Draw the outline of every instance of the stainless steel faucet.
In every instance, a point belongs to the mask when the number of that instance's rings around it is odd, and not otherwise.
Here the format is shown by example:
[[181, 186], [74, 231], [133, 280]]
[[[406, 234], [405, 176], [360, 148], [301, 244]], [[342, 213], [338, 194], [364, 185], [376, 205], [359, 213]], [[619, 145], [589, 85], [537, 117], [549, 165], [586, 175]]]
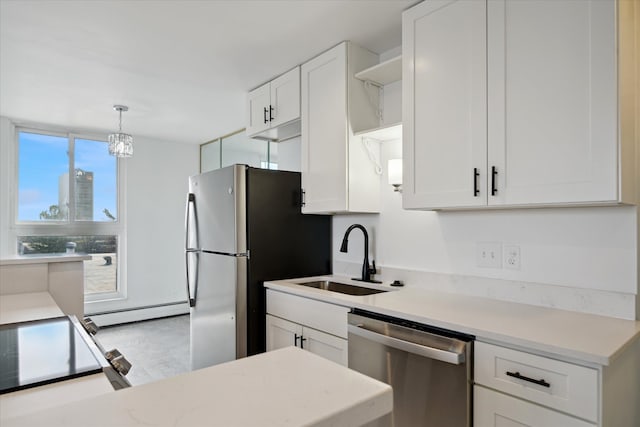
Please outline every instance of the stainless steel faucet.
[[360, 229], [364, 235], [364, 259], [362, 269], [362, 278], [353, 278], [356, 280], [373, 283], [382, 283], [372, 279], [371, 276], [375, 275], [376, 271], [375, 260], [373, 262], [372, 266], [369, 266], [369, 260], [368, 256], [369, 248], [369, 240], [368, 233], [365, 227], [360, 224], [352, 224], [346, 231], [342, 241], [340, 252], [346, 253], [348, 250], [348, 237], [351, 231], [356, 228]]

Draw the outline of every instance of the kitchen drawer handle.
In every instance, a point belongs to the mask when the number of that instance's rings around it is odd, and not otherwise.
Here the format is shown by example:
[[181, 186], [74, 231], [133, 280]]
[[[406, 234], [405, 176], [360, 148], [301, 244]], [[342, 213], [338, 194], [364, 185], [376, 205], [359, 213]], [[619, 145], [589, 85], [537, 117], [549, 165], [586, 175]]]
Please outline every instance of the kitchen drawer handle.
[[512, 377], [525, 381], [529, 382], [545, 387], [550, 387], [550, 383], [547, 382], [543, 379], [538, 380], [528, 377], [522, 375], [518, 372], [512, 372], [508, 371], [507, 370], [506, 375]]
[[478, 168], [474, 168], [473, 171], [473, 177], [474, 193], [474, 197], [478, 197], [479, 193], [478, 183], [478, 179], [479, 175]]
[[273, 121], [274, 119], [273, 114], [272, 114], [274, 110], [273, 106], [270, 105], [269, 108], [269, 122]]
[[298, 347], [297, 346], [297, 343], [299, 338], [302, 338], [301, 334], [299, 337], [297, 334], [294, 334], [294, 346]]
[[269, 121], [268, 120], [267, 116], [268, 110], [265, 106], [263, 110], [263, 116], [264, 122], [265, 124]]
[[348, 333], [353, 334], [377, 343], [393, 348], [420, 356], [456, 365], [464, 364], [465, 360], [465, 352], [448, 351], [422, 345], [396, 338], [391, 336], [385, 335], [366, 329], [361, 325], [348, 325]]

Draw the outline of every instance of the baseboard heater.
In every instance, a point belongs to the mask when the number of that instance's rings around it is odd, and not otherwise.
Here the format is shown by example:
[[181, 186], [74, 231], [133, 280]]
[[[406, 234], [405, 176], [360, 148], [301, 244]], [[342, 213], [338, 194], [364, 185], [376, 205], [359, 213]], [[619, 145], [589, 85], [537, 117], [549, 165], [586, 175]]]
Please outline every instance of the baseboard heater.
[[158, 318], [175, 316], [189, 313], [189, 307], [186, 300], [175, 302], [143, 306], [123, 309], [86, 313], [99, 327], [154, 319]]

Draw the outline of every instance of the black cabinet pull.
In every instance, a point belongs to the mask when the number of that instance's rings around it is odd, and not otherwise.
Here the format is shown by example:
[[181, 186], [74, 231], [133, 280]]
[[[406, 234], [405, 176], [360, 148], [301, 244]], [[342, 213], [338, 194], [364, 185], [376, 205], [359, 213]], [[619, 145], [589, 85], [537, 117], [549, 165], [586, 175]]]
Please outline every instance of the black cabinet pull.
[[304, 341], [308, 340], [305, 338], [303, 338], [302, 334], [300, 337], [301, 346], [299, 347], [302, 349], [304, 349]]
[[474, 197], [478, 197], [479, 193], [478, 183], [478, 179], [479, 175], [478, 168], [474, 168], [473, 171], [473, 179]]
[[270, 105], [269, 108], [269, 120], [270, 122], [274, 120], [274, 118], [272, 114], [274, 110], [273, 106]]
[[297, 334], [294, 334], [294, 346], [298, 347], [297, 346], [298, 339], [302, 338], [302, 336], [298, 336]]
[[507, 371], [505, 375], [512, 377], [525, 381], [529, 382], [545, 387], [550, 387], [550, 383], [547, 382], [543, 379], [538, 380], [528, 377], [522, 375], [518, 372], [511, 372]]
[[263, 111], [263, 115], [264, 123], [266, 124], [268, 122], [267, 115], [268, 111], [266, 107], [264, 107]]
[[301, 205], [303, 208], [306, 204], [306, 194], [305, 190], [302, 190], [301, 193]]
[[497, 190], [496, 186], [497, 176], [498, 172], [496, 167], [494, 166], [492, 166], [492, 172], [491, 191], [491, 195], [494, 196], [496, 195], [498, 190]]

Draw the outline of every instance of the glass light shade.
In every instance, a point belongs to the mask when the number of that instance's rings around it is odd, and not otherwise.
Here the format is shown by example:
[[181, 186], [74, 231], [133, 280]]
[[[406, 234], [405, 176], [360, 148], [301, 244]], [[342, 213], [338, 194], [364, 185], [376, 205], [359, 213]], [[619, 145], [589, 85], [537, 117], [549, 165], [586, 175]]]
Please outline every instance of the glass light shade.
[[388, 162], [388, 182], [390, 185], [397, 186], [402, 184], [402, 159], [390, 159]]
[[118, 157], [131, 157], [133, 154], [133, 137], [129, 134], [118, 132], [120, 133], [116, 133], [110, 134], [108, 138], [109, 144], [108, 148], [109, 154]]

